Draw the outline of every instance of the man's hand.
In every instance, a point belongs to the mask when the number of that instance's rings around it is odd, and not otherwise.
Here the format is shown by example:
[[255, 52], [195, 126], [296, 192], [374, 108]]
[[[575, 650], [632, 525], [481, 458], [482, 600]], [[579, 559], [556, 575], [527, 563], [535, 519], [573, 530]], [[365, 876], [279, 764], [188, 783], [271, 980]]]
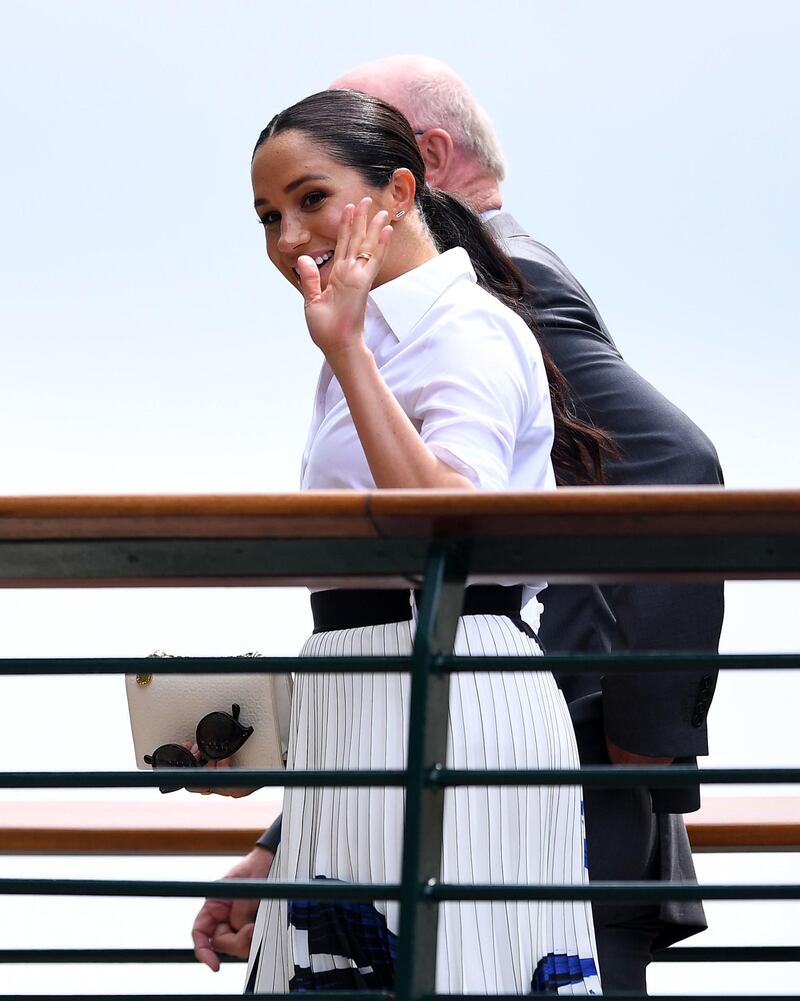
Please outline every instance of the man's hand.
[[660, 757], [643, 755], [628, 751], [615, 744], [606, 736], [606, 744], [609, 757], [612, 764], [619, 765], [668, 765], [673, 763], [674, 758], [670, 757]]
[[[192, 929], [195, 957], [216, 973], [220, 967], [218, 952], [246, 959], [249, 953], [259, 900], [238, 899], [208, 898], [196, 916]], [[261, 846], [257, 846], [222, 878], [243, 878], [264, 879], [269, 872], [275, 855]]]

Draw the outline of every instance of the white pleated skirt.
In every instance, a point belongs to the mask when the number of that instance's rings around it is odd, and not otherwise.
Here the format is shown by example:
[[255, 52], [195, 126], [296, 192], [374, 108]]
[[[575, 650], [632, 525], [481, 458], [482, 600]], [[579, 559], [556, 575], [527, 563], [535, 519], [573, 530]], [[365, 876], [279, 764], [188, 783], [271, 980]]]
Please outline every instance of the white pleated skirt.
[[[445, 993], [527, 993], [553, 990], [565, 995], [601, 994], [589, 902], [448, 902], [440, 905], [435, 991]], [[581, 796], [579, 787], [450, 788], [445, 791], [442, 880], [449, 883], [582, 884], [588, 881]], [[248, 969], [247, 990], [283, 992], [289, 990], [392, 989], [400, 910], [397, 902], [269, 901], [260, 903]], [[281, 843], [270, 874], [270, 879], [400, 883], [405, 792], [394, 788], [291, 788], [285, 792]], [[564, 699], [551, 674], [527, 670], [519, 673], [460, 673], [451, 675], [447, 764], [456, 768], [571, 768], [579, 765], [574, 735]], [[399, 769], [406, 767], [410, 685], [408, 675], [298, 674], [294, 687], [288, 768]], [[302, 656], [407, 655], [413, 650], [414, 621], [314, 634], [304, 645]], [[477, 615], [460, 619], [455, 654], [540, 656], [538, 645], [503, 616]]]

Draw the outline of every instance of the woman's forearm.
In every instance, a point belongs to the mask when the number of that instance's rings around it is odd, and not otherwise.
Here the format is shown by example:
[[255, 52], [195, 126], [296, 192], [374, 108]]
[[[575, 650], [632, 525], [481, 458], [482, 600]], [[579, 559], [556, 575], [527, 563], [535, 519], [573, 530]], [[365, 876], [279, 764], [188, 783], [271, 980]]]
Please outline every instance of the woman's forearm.
[[474, 489], [471, 482], [435, 456], [428, 448], [386, 384], [369, 349], [361, 343], [328, 360], [341, 386], [376, 485], [380, 488], [419, 488]]

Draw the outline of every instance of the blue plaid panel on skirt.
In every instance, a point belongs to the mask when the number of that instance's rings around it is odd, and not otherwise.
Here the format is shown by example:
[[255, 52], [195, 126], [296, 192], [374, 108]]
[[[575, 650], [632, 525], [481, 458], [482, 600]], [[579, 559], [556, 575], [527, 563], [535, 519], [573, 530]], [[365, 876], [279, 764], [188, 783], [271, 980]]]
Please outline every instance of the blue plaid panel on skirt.
[[[576, 955], [556, 954], [550, 953], [539, 961], [533, 976], [532, 987], [532, 992], [555, 992], [560, 988], [568, 985], [581, 984], [588, 978], [597, 976], [597, 969], [593, 958], [582, 958]], [[594, 994], [595, 990], [589, 989], [588, 994]]]
[[[295, 900], [288, 903], [288, 923], [294, 929], [295, 955], [294, 976], [289, 983], [289, 991], [306, 991], [367, 988], [378, 989], [393, 988], [398, 945], [397, 937], [388, 929], [385, 917], [370, 903], [342, 901]], [[313, 970], [313, 956], [340, 956], [353, 962], [350, 967], [324, 970]], [[297, 960], [304, 937], [307, 954], [311, 962], [308, 966], [298, 965]], [[315, 876], [321, 880], [328, 878], [324, 876]]]

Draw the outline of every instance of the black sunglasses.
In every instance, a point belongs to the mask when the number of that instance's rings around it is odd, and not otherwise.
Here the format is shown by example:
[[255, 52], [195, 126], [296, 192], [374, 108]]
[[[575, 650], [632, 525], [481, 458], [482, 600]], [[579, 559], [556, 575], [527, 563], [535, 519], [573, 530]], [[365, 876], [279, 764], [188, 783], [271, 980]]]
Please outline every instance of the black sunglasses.
[[[199, 721], [196, 728], [196, 742], [201, 755], [200, 760], [196, 760], [190, 751], [178, 744], [167, 744], [159, 746], [152, 753], [144, 756], [144, 761], [155, 769], [160, 768], [190, 768], [201, 767], [211, 760], [220, 760], [230, 756], [240, 749], [254, 731], [253, 726], [245, 726], [239, 722], [240, 708], [239, 704], [232, 704], [231, 714], [221, 711], [215, 711], [208, 714]], [[183, 786], [160, 786], [160, 792], [165, 793], [178, 790]]]

